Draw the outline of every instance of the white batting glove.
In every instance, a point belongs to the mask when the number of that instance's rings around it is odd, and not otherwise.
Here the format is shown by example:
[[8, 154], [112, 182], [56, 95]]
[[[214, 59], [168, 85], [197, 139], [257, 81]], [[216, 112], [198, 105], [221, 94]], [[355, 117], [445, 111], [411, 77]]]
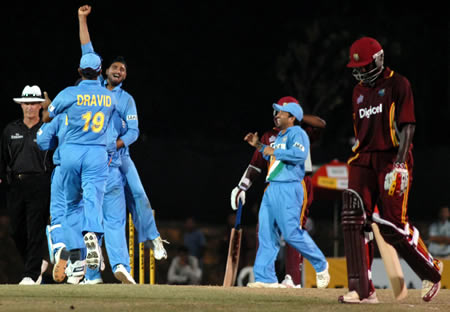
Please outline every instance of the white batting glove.
[[245, 203], [245, 194], [246, 194], [244, 190], [238, 187], [236, 187], [232, 190], [231, 195], [231, 206], [233, 210], [237, 210], [239, 206], [239, 200], [241, 200], [241, 204], [244, 205]]
[[395, 196], [393, 195], [401, 196], [405, 191], [408, 185], [409, 179], [409, 174], [404, 163], [394, 163], [392, 171], [386, 174], [385, 179], [384, 188], [388, 193], [389, 196]]

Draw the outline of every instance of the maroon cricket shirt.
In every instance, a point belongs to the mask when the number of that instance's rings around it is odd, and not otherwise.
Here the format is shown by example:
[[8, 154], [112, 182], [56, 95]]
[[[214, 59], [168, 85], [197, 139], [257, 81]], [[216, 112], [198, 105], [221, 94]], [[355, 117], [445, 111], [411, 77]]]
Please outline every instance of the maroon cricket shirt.
[[415, 123], [414, 104], [412, 91], [409, 81], [403, 76], [394, 72], [388, 68], [383, 71], [382, 78], [377, 80], [375, 86], [371, 87], [361, 84], [356, 85], [353, 91], [352, 101], [353, 113], [353, 122], [356, 142], [352, 149], [355, 153], [378, 151], [386, 151], [398, 148], [399, 144], [398, 134], [403, 124], [410, 123]]

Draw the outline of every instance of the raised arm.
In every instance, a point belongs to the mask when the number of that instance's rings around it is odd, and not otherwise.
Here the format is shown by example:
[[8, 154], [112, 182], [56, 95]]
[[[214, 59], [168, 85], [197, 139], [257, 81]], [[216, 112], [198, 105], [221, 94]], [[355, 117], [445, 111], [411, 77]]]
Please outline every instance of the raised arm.
[[90, 37], [87, 24], [87, 17], [91, 12], [91, 7], [88, 5], [83, 5], [85, 6], [81, 6], [78, 10], [79, 28], [79, 30], [80, 42], [82, 46], [90, 42]]

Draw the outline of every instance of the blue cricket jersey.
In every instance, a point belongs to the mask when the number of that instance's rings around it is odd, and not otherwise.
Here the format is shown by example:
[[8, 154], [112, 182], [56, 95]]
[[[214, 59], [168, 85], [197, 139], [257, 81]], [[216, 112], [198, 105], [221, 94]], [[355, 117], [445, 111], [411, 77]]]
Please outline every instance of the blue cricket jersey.
[[100, 81], [96, 80], [83, 80], [76, 86], [70, 86], [61, 91], [55, 98], [48, 109], [51, 118], [54, 118], [57, 114], [66, 113], [68, 117], [67, 131], [65, 137], [65, 143], [89, 145], [107, 145], [107, 138], [105, 133], [109, 123], [111, 116], [117, 105], [117, 101], [113, 93], [101, 86]]
[[116, 139], [127, 132], [127, 125], [122, 119], [117, 111], [115, 111], [111, 118], [110, 124], [107, 131], [108, 142], [107, 147], [109, 162], [109, 166], [114, 167], [120, 167], [122, 163], [121, 160], [121, 156], [120, 151], [125, 148], [121, 148], [118, 152], [116, 146]]
[[[126, 131], [121, 130], [118, 137], [124, 142], [125, 146], [118, 151], [122, 155], [127, 155], [129, 151], [128, 147], [138, 139], [139, 133], [137, 111], [135, 101], [133, 97], [126, 91], [121, 88], [122, 82], [111, 91], [116, 97], [117, 103], [116, 110], [119, 112], [120, 116], [124, 116], [123, 119], [126, 124]], [[81, 45], [82, 55], [89, 53], [95, 53], [92, 42], [88, 42], [87, 44]], [[106, 88], [107, 82], [100, 74], [99, 78], [101, 85]]]
[[[275, 150], [273, 156], [263, 156], [265, 159], [270, 161], [269, 167], [266, 179], [267, 182], [299, 182], [303, 180], [305, 173], [305, 161], [308, 155], [309, 145], [310, 147], [309, 139], [305, 131], [300, 126], [294, 126], [286, 129], [284, 135], [281, 130], [275, 140], [271, 145]], [[264, 145], [259, 151], [262, 153], [266, 145]]]
[[52, 121], [48, 123], [44, 123], [38, 131], [37, 134], [37, 144], [41, 150], [51, 150], [55, 149], [53, 156], [53, 161], [54, 165], [60, 165], [60, 161], [59, 148], [63, 143], [65, 134], [67, 130], [68, 119], [66, 114], [58, 114]]

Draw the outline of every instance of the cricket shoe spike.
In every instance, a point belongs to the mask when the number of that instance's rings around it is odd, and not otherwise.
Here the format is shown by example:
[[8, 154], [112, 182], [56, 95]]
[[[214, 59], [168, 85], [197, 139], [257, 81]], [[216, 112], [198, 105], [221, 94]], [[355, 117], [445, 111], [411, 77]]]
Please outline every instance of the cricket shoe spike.
[[[427, 280], [423, 280], [422, 285], [422, 292], [421, 290], [422, 299], [426, 302], [428, 302], [432, 300], [438, 293], [440, 289], [441, 285], [441, 281], [440, 280], [437, 284]], [[444, 265], [443, 265], [442, 261], [436, 260], [434, 261], [439, 261], [438, 263], [439, 269], [439, 273], [442, 274]]]
[[346, 294], [338, 298], [338, 302], [342, 303], [359, 304], [375, 304], [379, 303], [375, 291], [370, 294], [368, 298], [360, 299], [358, 293], [355, 291], [351, 291]]
[[87, 232], [84, 236], [84, 242], [86, 246], [87, 251], [86, 258], [86, 263], [88, 267], [89, 268], [94, 270], [98, 268], [99, 268], [101, 260], [101, 253], [96, 234], [92, 232]]
[[164, 240], [163, 241], [159, 235], [156, 239], [152, 240], [154, 255], [154, 256], [156, 260], [167, 259], [167, 253], [163, 245], [163, 243], [170, 244], [168, 241]]
[[114, 276], [120, 281], [124, 284], [136, 284], [135, 280], [133, 278], [130, 274], [122, 264], [118, 264], [120, 265], [117, 265], [115, 270], [114, 272]]
[[252, 288], [287, 288], [287, 286], [282, 284], [276, 283], [272, 283], [256, 282], [252, 282], [254, 283], [249, 283], [248, 282], [247, 287]]
[[53, 267], [53, 271], [52, 274], [54, 281], [59, 283], [63, 282], [66, 276], [65, 270], [66, 270], [67, 263], [70, 256], [70, 252], [64, 247], [61, 248], [56, 251], [55, 256], [55, 263]]
[[316, 278], [317, 288], [322, 289], [327, 287], [330, 281], [330, 276], [328, 270], [328, 262], [325, 269], [325, 270], [316, 274]]

